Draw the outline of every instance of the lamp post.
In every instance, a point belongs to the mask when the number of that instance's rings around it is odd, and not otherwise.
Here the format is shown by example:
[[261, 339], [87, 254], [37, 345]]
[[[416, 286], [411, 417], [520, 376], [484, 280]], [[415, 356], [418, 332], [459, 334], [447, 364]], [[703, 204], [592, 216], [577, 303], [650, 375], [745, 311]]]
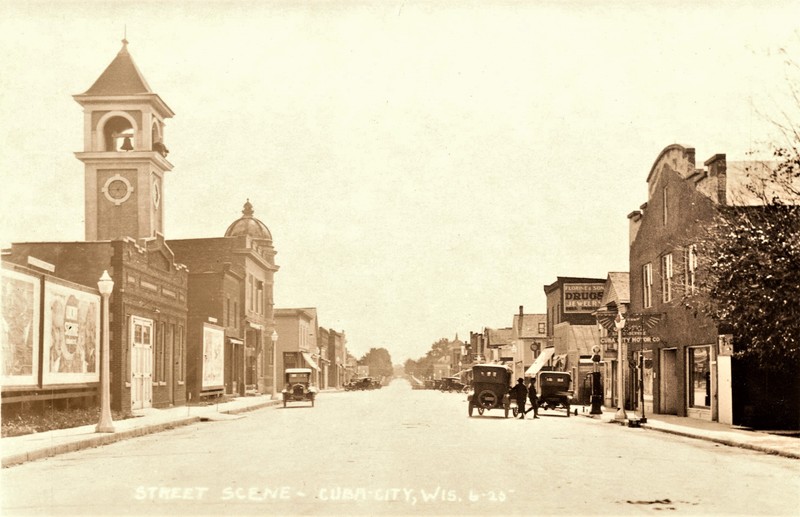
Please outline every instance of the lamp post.
[[276, 390], [277, 384], [277, 347], [278, 335], [275, 329], [271, 334], [272, 348], [272, 360], [273, 364], [272, 387], [271, 399], [274, 400], [277, 398]]
[[109, 322], [109, 298], [112, 292], [114, 285], [113, 281], [105, 269], [97, 284], [102, 298], [102, 303], [103, 307], [102, 312], [102, 338], [100, 384], [101, 389], [100, 394], [100, 403], [101, 409], [100, 420], [96, 427], [96, 433], [111, 433], [115, 432], [112, 419], [110, 407], [110, 384], [109, 331], [110, 327]]
[[618, 410], [615, 416], [616, 420], [623, 421], [627, 419], [627, 415], [625, 411], [624, 377], [625, 373], [625, 360], [626, 356], [623, 350], [622, 331], [625, 326], [625, 320], [624, 315], [626, 311], [625, 305], [619, 303], [618, 312], [615, 321], [615, 326], [617, 330], [618, 347], [617, 348], [618, 359], [617, 363], [618, 375]]

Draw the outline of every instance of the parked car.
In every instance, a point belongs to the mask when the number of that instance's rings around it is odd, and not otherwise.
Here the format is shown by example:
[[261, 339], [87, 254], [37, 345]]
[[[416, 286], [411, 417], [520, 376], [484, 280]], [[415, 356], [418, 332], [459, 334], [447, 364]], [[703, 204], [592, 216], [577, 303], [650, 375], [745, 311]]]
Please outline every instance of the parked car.
[[285, 387], [282, 391], [284, 408], [288, 402], [310, 401], [312, 408], [314, 405], [315, 397], [318, 391], [316, 387], [311, 384], [312, 369], [308, 368], [290, 368], [285, 370], [285, 379], [286, 383]]
[[570, 417], [570, 407], [574, 392], [572, 386], [571, 374], [567, 372], [547, 371], [541, 371], [537, 373], [538, 398], [539, 408], [548, 409], [562, 408], [566, 410], [567, 417]]
[[475, 409], [480, 416], [487, 410], [503, 408], [505, 418], [511, 409], [511, 404], [509, 392], [513, 371], [508, 366], [497, 364], [480, 364], [472, 367], [472, 388], [468, 395], [468, 413], [471, 418]]
[[442, 378], [441, 391], [446, 392], [461, 391], [465, 386], [461, 382], [459, 378], [455, 377]]

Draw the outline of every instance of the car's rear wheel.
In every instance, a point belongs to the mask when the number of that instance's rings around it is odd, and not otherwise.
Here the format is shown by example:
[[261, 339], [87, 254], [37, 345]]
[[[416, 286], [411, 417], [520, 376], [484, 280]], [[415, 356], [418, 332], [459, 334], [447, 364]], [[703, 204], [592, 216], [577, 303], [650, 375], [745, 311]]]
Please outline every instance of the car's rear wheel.
[[566, 407], [567, 417], [570, 417], [570, 404], [568, 403], [567, 402]]
[[504, 408], [505, 418], [507, 418], [509, 414], [509, 409], [508, 405], [505, 405]]
[[286, 408], [287, 406], [287, 399], [284, 398], [283, 403], [283, 407]]
[[478, 413], [479, 415], [483, 415], [485, 410], [483, 407], [478, 407]]
[[470, 403], [468, 409], [468, 413], [469, 417], [471, 417], [473, 416], [473, 412], [474, 408], [473, 404]]
[[517, 417], [519, 413], [519, 409], [516, 407], [515, 406], [512, 410], [512, 413], [514, 417]]

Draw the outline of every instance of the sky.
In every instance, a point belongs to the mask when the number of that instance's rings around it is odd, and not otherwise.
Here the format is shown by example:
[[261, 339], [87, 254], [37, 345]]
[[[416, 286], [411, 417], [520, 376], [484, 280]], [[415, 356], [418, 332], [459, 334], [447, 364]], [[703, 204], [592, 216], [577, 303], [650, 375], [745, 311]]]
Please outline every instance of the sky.
[[521, 304], [527, 313], [545, 313], [544, 286], [563, 276], [605, 278], [608, 272], [628, 270], [628, 214], [647, 201], [646, 177], [659, 152], [673, 142], [696, 148], [698, 164], [719, 152], [736, 161], [766, 149], [784, 100], [786, 49], [798, 47], [800, 5], [796, 2], [294, 2], [201, 2], [0, 2], [0, 175], [0, 242], [83, 241], [83, 165], [73, 154], [83, 148], [82, 110], [70, 96], [86, 91], [118, 53], [125, 35], [133, 59], [151, 87], [177, 114], [166, 124], [165, 141], [174, 170], [166, 174], [163, 192], [166, 239], [221, 237], [248, 198], [273, 235], [278, 271], [273, 296], [277, 307], [317, 307], [320, 326], [346, 332], [348, 349], [358, 358], [373, 347], [387, 347], [395, 363], [422, 356], [439, 338], [468, 338], [470, 331], [510, 326]]

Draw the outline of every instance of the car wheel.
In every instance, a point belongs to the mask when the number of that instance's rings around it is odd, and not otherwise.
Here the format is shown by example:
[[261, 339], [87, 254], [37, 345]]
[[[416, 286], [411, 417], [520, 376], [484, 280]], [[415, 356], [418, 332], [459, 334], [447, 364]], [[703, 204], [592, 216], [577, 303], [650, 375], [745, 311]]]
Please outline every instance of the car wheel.
[[517, 417], [519, 413], [519, 409], [516, 407], [512, 409], [512, 413], [514, 417]]
[[570, 405], [568, 404], [566, 404], [566, 407], [567, 417], [570, 417]]
[[505, 419], [506, 418], [507, 418], [509, 414], [509, 408], [508, 406], [504, 406]]
[[478, 413], [479, 415], [483, 415], [485, 410], [483, 407], [478, 407]]
[[315, 399], [313, 397], [311, 400], [311, 407], [314, 407], [315, 403]]
[[286, 408], [287, 406], [287, 401], [285, 398], [283, 401], [283, 407]]
[[474, 416], [473, 415], [474, 406], [470, 403], [468, 409], [469, 418], [470, 417]]

